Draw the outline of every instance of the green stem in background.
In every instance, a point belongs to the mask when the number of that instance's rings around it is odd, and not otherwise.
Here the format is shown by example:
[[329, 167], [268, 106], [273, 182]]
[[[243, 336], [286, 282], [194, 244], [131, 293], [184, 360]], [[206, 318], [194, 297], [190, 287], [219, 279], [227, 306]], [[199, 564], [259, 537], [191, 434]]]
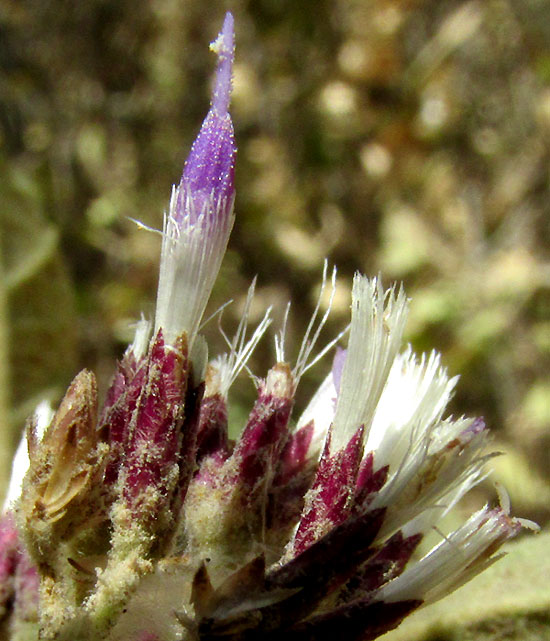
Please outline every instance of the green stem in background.
[[[8, 347], [9, 333], [7, 288], [4, 273], [3, 256], [0, 256], [0, 437], [2, 444], [0, 448], [0, 499], [4, 500], [11, 468], [12, 450], [12, 438], [10, 410], [9, 371], [9, 351]], [[0, 246], [2, 231], [0, 227]]]

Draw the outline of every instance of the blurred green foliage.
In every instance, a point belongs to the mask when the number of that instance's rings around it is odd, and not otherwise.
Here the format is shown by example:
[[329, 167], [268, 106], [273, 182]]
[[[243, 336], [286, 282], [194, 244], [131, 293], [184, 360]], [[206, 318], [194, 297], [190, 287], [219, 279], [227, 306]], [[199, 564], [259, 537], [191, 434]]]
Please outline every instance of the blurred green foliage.
[[[324, 256], [339, 266], [338, 286], [329, 334], [346, 322], [352, 272], [382, 273], [385, 281], [402, 280], [413, 301], [407, 339], [419, 350], [441, 349], [450, 372], [463, 374], [452, 411], [485, 416], [501, 448], [514, 454], [498, 463], [497, 476], [510, 486], [516, 512], [544, 521], [548, 518], [550, 463], [550, 218], [549, 214], [550, 68], [550, 4], [544, 0], [239, 0], [207, 3], [191, 0], [0, 0], [0, 180], [2, 264], [7, 281], [3, 297], [9, 316], [7, 346], [14, 430], [36, 398], [45, 392], [58, 393], [80, 365], [96, 370], [103, 386], [131, 335], [130, 325], [142, 312], [152, 314], [160, 239], [128, 222], [129, 216], [157, 228], [193, 138], [205, 114], [214, 61], [206, 45], [215, 37], [226, 8], [235, 12], [238, 42], [233, 111], [239, 149], [237, 221], [211, 309], [232, 297], [236, 303], [224, 313], [224, 325], [235, 323], [250, 279], [258, 273], [258, 298], [252, 315], [259, 318], [265, 305], [275, 303], [279, 320], [288, 299], [293, 301], [288, 340], [297, 346], [316, 299]], [[260, 376], [273, 361], [269, 340], [252, 366]], [[318, 366], [304, 386], [304, 398], [323, 372]], [[222, 347], [214, 321], [204, 330]], [[242, 404], [252, 389], [234, 392]]]
[[[350, 282], [355, 269], [404, 282], [412, 303], [407, 339], [419, 350], [440, 349], [451, 374], [462, 373], [452, 412], [485, 415], [499, 448], [510, 454], [495, 460], [496, 475], [510, 490], [515, 513], [546, 523], [549, 515], [550, 481], [550, 4], [545, 0], [239, 0], [206, 3], [193, 0], [0, 0], [0, 423], [6, 438], [0, 452], [0, 476], [6, 477], [15, 436], [36, 400], [46, 395], [55, 400], [80, 366], [95, 370], [104, 390], [116, 360], [132, 336], [131, 322], [153, 310], [159, 249], [158, 235], [138, 230], [129, 217], [158, 228], [192, 140], [205, 116], [214, 61], [206, 45], [215, 37], [226, 8], [235, 13], [238, 45], [232, 108], [239, 147], [237, 221], [210, 310], [232, 297], [236, 303], [224, 312], [224, 326], [235, 325], [250, 279], [258, 273], [258, 296], [251, 315], [258, 319], [270, 303], [280, 323], [287, 299], [294, 301], [289, 324], [289, 354], [298, 345], [318, 295], [324, 257], [339, 266], [336, 297], [327, 336], [334, 335], [348, 319]], [[443, 639], [544, 638], [548, 637], [546, 568], [533, 583], [546, 544], [543, 538], [516, 548], [510, 558], [434, 610], [427, 608], [394, 638]], [[234, 391], [234, 421], [243, 421], [253, 387], [244, 385]], [[259, 376], [272, 364], [273, 346], [266, 340], [252, 367]], [[324, 371], [319, 365], [301, 387], [304, 400]], [[204, 329], [219, 350], [223, 347], [214, 321]]]

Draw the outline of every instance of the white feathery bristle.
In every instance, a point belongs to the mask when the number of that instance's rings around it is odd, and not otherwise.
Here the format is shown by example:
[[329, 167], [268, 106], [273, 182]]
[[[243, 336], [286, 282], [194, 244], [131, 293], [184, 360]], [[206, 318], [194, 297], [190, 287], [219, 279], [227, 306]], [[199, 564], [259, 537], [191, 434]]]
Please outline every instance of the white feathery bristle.
[[522, 526], [519, 520], [511, 518], [500, 509], [490, 510], [486, 507], [476, 513], [462, 526], [445, 538], [424, 557], [406, 570], [398, 577], [383, 587], [377, 595], [377, 600], [393, 602], [411, 599], [422, 599], [424, 604], [434, 602], [462, 585], [497, 560], [501, 555], [495, 554], [496, 549], [508, 539], [515, 535]]
[[[421, 423], [411, 432], [412, 440], [409, 450], [395, 469], [390, 468], [390, 475], [386, 483], [370, 504], [371, 508], [386, 507], [388, 512], [379, 536], [385, 536], [422, 514], [426, 510], [432, 512], [435, 523], [438, 510], [434, 511], [434, 507], [443, 508], [438, 511], [440, 515], [445, 513], [470, 489], [486, 477], [485, 464], [494, 454], [483, 454], [488, 439], [486, 431], [470, 432], [474, 419], [461, 418], [455, 421], [448, 419], [440, 422], [425, 432]], [[432, 438], [436, 431], [440, 433], [437, 438]], [[432, 525], [428, 520], [425, 527]]]
[[310, 454], [314, 457], [320, 453], [324, 441], [329, 428], [334, 418], [337, 399], [337, 391], [334, 382], [334, 378], [332, 370], [321, 384], [311, 399], [306, 408], [297, 421], [296, 430], [300, 429], [312, 421], [314, 428], [313, 437], [309, 449]]
[[[203, 314], [223, 258], [234, 219], [233, 204], [213, 196], [205, 201], [200, 212], [196, 212], [193, 197], [185, 191], [187, 187], [181, 186], [173, 188], [169, 214], [165, 214], [155, 324], [155, 333], [162, 328], [166, 342], [171, 343], [185, 332], [191, 345], [196, 335]], [[181, 207], [186, 213], [182, 220], [176, 220], [176, 206]]]
[[[297, 387], [302, 376], [331, 350], [348, 331], [350, 327], [347, 327], [329, 342], [313, 356], [311, 356], [318, 342], [323, 329], [327, 322], [331, 311], [336, 289], [336, 281], [337, 269], [333, 268], [330, 280], [330, 291], [328, 303], [324, 314], [319, 318], [321, 306], [328, 281], [327, 275], [328, 269], [328, 263], [325, 259], [321, 285], [315, 308], [305, 331], [297, 358], [291, 373], [294, 381], [294, 388]], [[275, 350], [277, 363], [286, 363], [285, 348], [286, 331], [290, 307], [288, 302], [283, 321], [282, 328], [275, 337]], [[304, 415], [311, 414], [317, 404], [324, 401], [320, 389], [310, 403]], [[297, 429], [305, 424], [301, 418], [298, 424]], [[321, 430], [325, 435], [327, 427]]]
[[[29, 460], [26, 434], [23, 434], [15, 454], [12, 465], [12, 470], [7, 492], [3, 507], [4, 512], [11, 508], [21, 495], [22, 485], [24, 477], [29, 467]], [[40, 440], [49, 426], [54, 416], [54, 411], [51, 407], [49, 401], [43, 400], [35, 409], [33, 418], [36, 437]]]
[[[375, 462], [377, 469], [389, 464], [392, 470], [400, 466], [403, 457], [415, 447], [417, 441], [425, 438], [428, 431], [432, 432], [435, 423], [439, 421], [445, 408], [449, 401], [458, 378], [449, 379], [446, 371], [440, 364], [440, 355], [433, 351], [428, 358], [424, 354], [419, 360], [409, 346], [405, 352], [397, 356], [391, 368], [386, 385], [379, 400], [365, 446], [365, 450], [375, 452]], [[432, 439], [437, 435], [431, 433]]]
[[291, 305], [290, 300], [286, 306], [282, 324], [281, 328], [274, 338], [275, 344], [275, 350], [276, 362], [281, 363], [286, 362], [285, 351], [286, 336], [289, 314]]
[[316, 326], [316, 324], [327, 283], [327, 277], [328, 263], [325, 259], [323, 270], [321, 287], [317, 299], [316, 305], [305, 332], [297, 359], [292, 372], [297, 386], [302, 375], [312, 367], [332, 348], [345, 332], [343, 332], [330, 342], [318, 353], [310, 360], [311, 355], [319, 339], [321, 333], [327, 321], [331, 311], [336, 289], [336, 279], [337, 271], [334, 266], [332, 272], [330, 281], [331, 287], [328, 304], [325, 312]]
[[231, 341], [221, 327], [221, 314], [219, 320], [219, 329], [229, 348], [229, 352], [216, 358], [211, 364], [212, 368], [216, 371], [216, 378], [218, 390], [226, 399], [231, 386], [241, 371], [248, 368], [248, 361], [257, 345], [271, 323], [271, 306], [267, 309], [263, 317], [250, 338], [246, 339], [250, 309], [255, 291], [256, 279], [254, 279], [248, 291], [243, 313], [236, 332]]
[[152, 329], [152, 322], [142, 317], [135, 325], [135, 329], [134, 338], [129, 348], [138, 362], [144, 355], [147, 351]]
[[343, 368], [340, 392], [334, 421], [331, 446], [334, 451], [344, 446], [359, 427], [364, 424], [367, 437], [377, 405], [387, 380], [390, 369], [400, 347], [408, 310], [408, 302], [402, 289], [396, 290], [395, 286], [385, 292], [379, 279], [369, 279], [357, 273], [354, 278], [352, 294], [352, 318], [346, 359]]

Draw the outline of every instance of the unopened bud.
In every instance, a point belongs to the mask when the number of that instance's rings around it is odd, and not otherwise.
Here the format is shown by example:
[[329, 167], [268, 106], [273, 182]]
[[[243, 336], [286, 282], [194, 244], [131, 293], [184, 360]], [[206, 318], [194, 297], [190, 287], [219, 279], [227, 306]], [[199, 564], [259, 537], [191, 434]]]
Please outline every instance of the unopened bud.
[[231, 91], [231, 83], [234, 48], [233, 17], [228, 12], [221, 32], [212, 47], [218, 56], [218, 65], [211, 107], [189, 154], [180, 183], [173, 191], [169, 211], [165, 218], [155, 324], [155, 332], [162, 328], [166, 341], [170, 343], [185, 332], [192, 344], [221, 263], [233, 224], [234, 182], [234, 168], [236, 152], [233, 125], [228, 110]]

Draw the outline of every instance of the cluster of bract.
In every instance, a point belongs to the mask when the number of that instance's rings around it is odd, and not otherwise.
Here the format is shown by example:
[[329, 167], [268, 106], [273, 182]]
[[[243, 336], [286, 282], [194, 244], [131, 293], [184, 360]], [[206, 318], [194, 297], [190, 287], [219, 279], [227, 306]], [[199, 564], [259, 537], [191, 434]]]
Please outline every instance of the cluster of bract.
[[40, 407], [28, 426], [26, 442], [16, 457], [11, 494], [0, 525], [0, 611], [8, 638], [77, 641], [276, 640], [373, 639], [394, 627], [410, 612], [443, 596], [492, 563], [501, 544], [518, 532], [525, 523], [509, 516], [507, 506], [480, 510], [421, 559], [414, 554], [425, 533], [485, 474], [487, 432], [481, 419], [444, 417], [445, 408], [456, 381], [448, 378], [436, 353], [418, 358], [401, 341], [409, 304], [401, 288], [384, 290], [379, 279], [355, 276], [347, 350], [337, 348], [331, 370], [299, 419], [292, 420], [293, 400], [301, 375], [319, 358], [312, 353], [326, 318], [317, 307], [294, 365], [285, 361], [284, 330], [276, 339], [276, 361], [263, 379], [254, 379], [258, 397], [236, 443], [228, 438], [227, 393], [270, 323], [269, 310], [254, 331], [246, 329], [252, 286], [242, 321], [226, 355], [210, 361], [199, 327], [233, 224], [235, 142], [229, 108], [234, 50], [233, 18], [228, 13], [221, 33], [212, 46], [219, 59], [211, 107], [193, 146], [165, 218], [155, 324], [142, 321], [115, 374], [102, 409], [98, 410], [95, 376], [86, 370], [75, 378], [55, 415]]

